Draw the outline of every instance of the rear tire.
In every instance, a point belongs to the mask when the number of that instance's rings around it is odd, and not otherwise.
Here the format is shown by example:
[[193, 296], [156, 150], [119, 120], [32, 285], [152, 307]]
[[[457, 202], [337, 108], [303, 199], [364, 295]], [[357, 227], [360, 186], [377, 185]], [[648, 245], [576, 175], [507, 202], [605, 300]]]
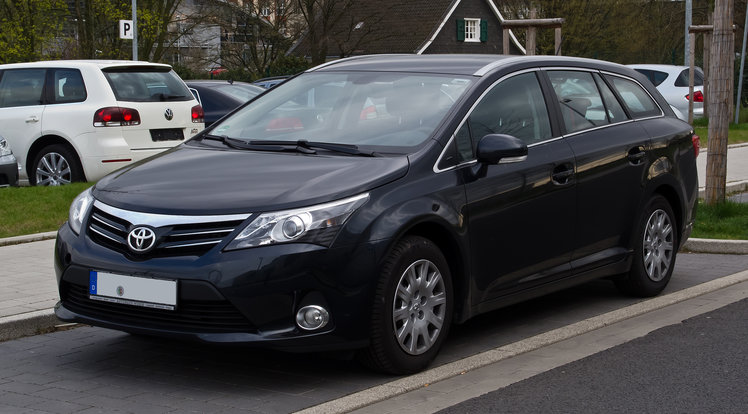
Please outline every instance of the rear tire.
[[634, 236], [634, 257], [631, 269], [627, 277], [620, 278], [615, 280], [616, 286], [625, 293], [642, 297], [648, 297], [657, 295], [666, 287], [672, 275], [679, 243], [677, 225], [671, 206], [664, 197], [657, 195], [650, 200], [639, 221]]
[[79, 161], [75, 152], [65, 145], [55, 144], [43, 148], [36, 156], [33, 162], [31, 174], [29, 174], [29, 180], [32, 185], [45, 186], [56, 186], [68, 184], [72, 182], [84, 181], [83, 171]]
[[436, 356], [447, 334], [451, 323], [453, 305], [451, 276], [447, 262], [439, 248], [426, 238], [408, 235], [397, 243], [384, 262], [373, 308], [370, 346], [359, 354], [360, 361], [374, 370], [391, 374], [411, 374], [425, 369]]

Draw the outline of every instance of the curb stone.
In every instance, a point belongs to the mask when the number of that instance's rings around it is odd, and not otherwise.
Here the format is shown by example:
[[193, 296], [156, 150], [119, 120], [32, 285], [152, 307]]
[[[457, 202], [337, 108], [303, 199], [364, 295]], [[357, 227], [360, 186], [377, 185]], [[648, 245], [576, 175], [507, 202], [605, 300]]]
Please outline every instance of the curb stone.
[[51, 232], [47, 232], [28, 235], [24, 235], [11, 237], [7, 238], [0, 238], [0, 247], [5, 246], [14, 245], [39, 241], [48, 240], [56, 238], [57, 231], [53, 231]]

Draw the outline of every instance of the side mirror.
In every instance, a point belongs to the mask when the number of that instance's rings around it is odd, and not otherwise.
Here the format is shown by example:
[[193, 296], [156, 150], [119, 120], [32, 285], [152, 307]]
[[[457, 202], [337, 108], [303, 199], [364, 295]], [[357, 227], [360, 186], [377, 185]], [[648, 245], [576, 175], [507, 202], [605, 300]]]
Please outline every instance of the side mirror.
[[526, 159], [528, 152], [527, 145], [522, 141], [514, 136], [503, 134], [490, 134], [483, 137], [479, 142], [477, 148], [477, 160], [482, 163], [487, 164], [496, 164], [503, 163], [520, 162]]

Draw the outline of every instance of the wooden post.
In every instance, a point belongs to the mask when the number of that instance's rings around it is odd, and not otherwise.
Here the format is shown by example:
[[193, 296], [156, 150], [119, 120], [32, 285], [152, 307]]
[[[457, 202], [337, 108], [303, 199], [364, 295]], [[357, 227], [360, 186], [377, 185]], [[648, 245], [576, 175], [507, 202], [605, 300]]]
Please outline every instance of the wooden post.
[[696, 37], [695, 33], [691, 32], [689, 34], [689, 93], [688, 116], [688, 123], [693, 125], [693, 115], [694, 93], [695, 51], [695, 43]]
[[[536, 42], [537, 30], [535, 26], [529, 26], [527, 30], [526, 49], [526, 55], [530, 56], [536, 54]], [[533, 20], [537, 18], [537, 8], [532, 8], [530, 12], [530, 19]]]
[[510, 54], [510, 32], [508, 28], [504, 28], [502, 32], [503, 48], [503, 54], [507, 54], [506, 55]]
[[734, 51], [733, 16], [734, 0], [715, 0], [714, 25], [710, 65], [710, 75], [711, 79], [709, 92], [710, 118], [708, 130], [708, 142], [705, 202], [711, 206], [725, 201], [727, 160], [728, 129], [730, 118], [730, 107], [732, 88], [730, 81], [733, 70]]
[[561, 27], [556, 27], [554, 30], [555, 33], [554, 36], [555, 39], [554, 44], [555, 55], [559, 56], [562, 55], [561, 50], [561, 44], [562, 40], [561, 33]]
[[[708, 118], [708, 97], [709, 81], [708, 83], [709, 76], [709, 72], [711, 48], [712, 36], [711, 31], [705, 32], [703, 40], [704, 44], [703, 61], [703, 70], [704, 74], [703, 89], [703, 94], [704, 98], [703, 105], [703, 117]], [[713, 26], [713, 10], [708, 10], [708, 25]]]
[[503, 30], [503, 54], [509, 54], [509, 30], [512, 28], [528, 28], [526, 47], [526, 55], [534, 55], [536, 51], [536, 28], [541, 27], [555, 28], [555, 46], [556, 54], [560, 55], [561, 41], [561, 27], [565, 20], [562, 18], [551, 18], [547, 19], [536, 19], [514, 20], [505, 20], [501, 23]]

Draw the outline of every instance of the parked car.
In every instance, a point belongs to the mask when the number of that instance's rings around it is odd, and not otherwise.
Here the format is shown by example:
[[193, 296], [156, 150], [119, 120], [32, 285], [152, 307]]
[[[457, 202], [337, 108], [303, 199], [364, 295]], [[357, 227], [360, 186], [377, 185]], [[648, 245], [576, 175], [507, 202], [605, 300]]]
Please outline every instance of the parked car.
[[276, 76], [274, 77], [269, 77], [260, 79], [253, 82], [254, 84], [266, 89], [270, 89], [287, 80], [291, 76]]
[[[645, 64], [628, 65], [628, 66], [643, 74], [653, 83], [669, 104], [679, 110], [675, 113], [682, 119], [688, 121], [689, 95], [689, 66], [683, 66]], [[693, 114], [694, 118], [698, 118], [703, 117], [703, 108], [704, 102], [703, 87], [704, 75], [701, 68], [696, 67], [694, 71], [694, 85]]]
[[5, 187], [18, 185], [18, 168], [16, 159], [11, 150], [6, 140], [0, 135], [0, 188]]
[[178, 144], [200, 132], [204, 127], [202, 109], [178, 75], [168, 65], [127, 61], [64, 61], [60, 60], [0, 65], [0, 121], [5, 135], [21, 166], [20, 178], [34, 185], [58, 185], [76, 181], [94, 181], [123, 166], [146, 158]]
[[216, 121], [238, 107], [266, 90], [261, 87], [243, 82], [230, 81], [190, 80], [185, 82], [203, 108], [205, 126], [208, 127]]
[[546, 56], [518, 57], [483, 55], [372, 55], [342, 59], [310, 70], [273, 89], [177, 148], [108, 176], [76, 198], [56, 240], [55, 267], [61, 300], [56, 307], [57, 318], [132, 332], [217, 343], [245, 343], [296, 351], [353, 348], [367, 365], [384, 372], [407, 373], [424, 369], [435, 357], [453, 323], [461, 323], [479, 314], [598, 278], [611, 278], [623, 292], [650, 297], [662, 291], [672, 276], [678, 250], [690, 234], [698, 191], [696, 163], [699, 141], [688, 124], [676, 118], [667, 103], [642, 74], [620, 65], [594, 60]]

